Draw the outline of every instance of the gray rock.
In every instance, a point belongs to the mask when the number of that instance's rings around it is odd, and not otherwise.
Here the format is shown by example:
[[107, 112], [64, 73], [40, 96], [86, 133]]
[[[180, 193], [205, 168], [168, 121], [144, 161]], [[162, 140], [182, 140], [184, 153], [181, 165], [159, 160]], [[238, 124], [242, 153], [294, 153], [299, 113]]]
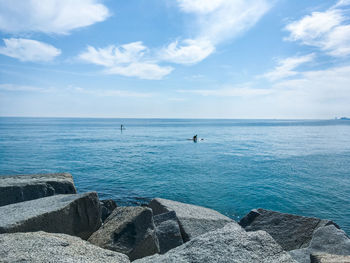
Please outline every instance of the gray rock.
[[289, 252], [296, 261], [303, 263], [310, 263], [310, 254], [321, 253], [326, 253], [340, 255], [350, 255], [350, 239], [343, 230], [339, 229], [334, 225], [329, 225], [327, 226], [321, 227], [315, 230], [310, 245], [306, 248], [298, 249], [290, 251]]
[[9, 205], [0, 207], [0, 233], [31, 232], [38, 231], [42, 231], [54, 233], [63, 233], [77, 236], [86, 239], [101, 226], [100, 213], [100, 207], [98, 197], [96, 193], [92, 192], [93, 193], [65, 195], [57, 195]]
[[246, 232], [236, 223], [228, 223], [224, 227], [197, 237], [170, 251], [163, 255], [156, 255], [137, 260], [134, 263], [186, 263], [215, 263], [240, 263], [244, 262], [255, 263], [261, 262], [272, 263], [290, 263], [295, 262], [288, 253], [283, 250], [273, 239], [271, 236], [264, 231], [250, 232]]
[[247, 231], [252, 231], [263, 230], [267, 232], [287, 251], [307, 247], [311, 241], [314, 230], [320, 227], [327, 225], [334, 224], [332, 221], [326, 220], [322, 220], [317, 218], [307, 217], [283, 213], [262, 209], [254, 209], [243, 218], [240, 220], [239, 224]]
[[78, 262], [83, 263], [97, 263], [101, 262], [108, 263], [126, 263], [130, 262], [126, 255], [99, 248], [79, 238], [63, 234], [55, 234], [43, 232], [34, 232], [30, 233], [22, 233], [4, 234], [0, 235], [0, 262], [25, 262], [30, 263], [45, 262], [53, 262], [74, 263]]
[[170, 249], [174, 248], [183, 244], [183, 242], [177, 217], [175, 212], [171, 210], [171, 212], [160, 214], [153, 217], [156, 228], [156, 233], [159, 241], [160, 253], [163, 254], [170, 250]]
[[101, 211], [101, 219], [103, 223], [107, 218], [113, 211], [117, 206], [116, 202], [114, 200], [110, 199], [106, 200], [102, 200], [100, 201]]
[[329, 254], [311, 254], [310, 257], [311, 263], [350, 263], [350, 256], [335, 255]]
[[181, 232], [184, 242], [186, 242], [197, 236], [222, 227], [229, 223], [234, 221], [214, 210], [207, 208], [189, 204], [187, 204], [170, 200], [158, 198], [154, 198], [149, 204], [149, 207], [152, 209], [154, 214], [156, 215], [172, 211], [175, 211], [178, 219]]
[[159, 253], [159, 245], [154, 226], [152, 210], [148, 208], [140, 207], [117, 207], [107, 219], [103, 225], [99, 230], [92, 234], [88, 241], [97, 246], [115, 251], [128, 255], [131, 261], [132, 260]]
[[58, 194], [75, 194], [76, 192], [72, 176], [68, 173], [58, 173], [54, 174], [47, 174], [25, 175], [0, 176], [0, 206], [26, 201], [53, 195]]

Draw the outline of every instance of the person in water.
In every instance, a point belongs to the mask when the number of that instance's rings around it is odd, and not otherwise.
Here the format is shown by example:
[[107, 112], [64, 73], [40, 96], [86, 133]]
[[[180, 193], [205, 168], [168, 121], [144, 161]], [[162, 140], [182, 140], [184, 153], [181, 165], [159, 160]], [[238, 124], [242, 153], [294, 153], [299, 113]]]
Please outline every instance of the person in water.
[[197, 135], [193, 136], [193, 141], [196, 142], [197, 142]]

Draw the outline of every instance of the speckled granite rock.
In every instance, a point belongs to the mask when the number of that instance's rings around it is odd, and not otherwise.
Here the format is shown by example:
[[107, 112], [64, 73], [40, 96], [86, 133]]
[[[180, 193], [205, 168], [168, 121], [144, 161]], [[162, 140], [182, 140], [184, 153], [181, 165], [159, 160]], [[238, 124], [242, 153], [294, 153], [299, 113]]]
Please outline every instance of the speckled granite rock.
[[54, 174], [46, 174], [24, 175], [20, 175], [0, 176], [0, 206], [26, 201], [53, 195], [58, 194], [75, 194], [76, 192], [72, 176], [68, 173], [56, 173]]
[[98, 197], [96, 193], [92, 192], [93, 193], [65, 195], [57, 195], [23, 202], [0, 207], [0, 233], [28, 232], [43, 231], [54, 233], [63, 233], [77, 236], [86, 239], [101, 226], [100, 212], [100, 206]]
[[332, 221], [326, 220], [322, 220], [318, 218], [313, 218], [283, 213], [262, 209], [254, 209], [240, 220], [239, 224], [247, 231], [252, 231], [263, 230], [267, 232], [287, 251], [307, 247], [311, 241], [314, 230], [320, 227], [327, 225], [334, 224]]
[[160, 214], [153, 217], [156, 228], [156, 233], [159, 241], [160, 253], [163, 254], [170, 250], [170, 249], [174, 248], [183, 244], [183, 242], [177, 217], [175, 211], [171, 211], [166, 213]]
[[333, 224], [328, 226], [320, 227], [314, 233], [310, 245], [306, 248], [298, 249], [290, 251], [289, 252], [295, 260], [301, 263], [310, 263], [310, 254], [319, 253], [325, 253], [341, 255], [350, 255], [350, 239], [343, 230], [336, 228]]
[[4, 234], [0, 235], [0, 262], [11, 262], [42, 263], [47, 262], [78, 263], [98, 263], [102, 262], [107, 263], [126, 263], [130, 262], [127, 256], [119, 253], [99, 248], [82, 239], [64, 234], [55, 234], [43, 232], [41, 232]]
[[163, 255], [155, 255], [134, 261], [137, 263], [210, 263], [249, 263], [296, 263], [287, 252], [286, 252], [275, 242], [271, 236], [264, 231], [251, 232], [247, 232], [236, 223], [230, 223], [221, 228], [196, 237], [180, 246], [173, 249]]
[[149, 203], [149, 207], [153, 210], [154, 215], [156, 215], [172, 211], [175, 211], [178, 219], [182, 237], [185, 242], [195, 237], [213, 230], [220, 228], [224, 226], [228, 223], [233, 222], [233, 220], [225, 216], [214, 210], [207, 208], [193, 205], [160, 198], [155, 198]]
[[159, 245], [154, 226], [152, 210], [144, 207], [117, 207], [107, 219], [103, 225], [99, 230], [92, 234], [88, 241], [97, 246], [115, 251], [128, 255], [131, 261], [132, 260], [159, 253]]
[[350, 263], [350, 255], [346, 256], [341, 255], [325, 254], [311, 254], [310, 257], [311, 263]]

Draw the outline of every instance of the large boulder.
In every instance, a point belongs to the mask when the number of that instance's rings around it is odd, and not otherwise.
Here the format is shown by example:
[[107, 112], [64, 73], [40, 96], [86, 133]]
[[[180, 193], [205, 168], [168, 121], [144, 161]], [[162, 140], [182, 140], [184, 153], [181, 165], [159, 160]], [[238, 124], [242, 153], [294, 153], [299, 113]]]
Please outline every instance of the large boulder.
[[126, 255], [99, 248], [82, 239], [64, 234], [55, 234], [43, 232], [34, 232], [30, 233], [20, 233], [4, 234], [0, 235], [0, 262], [25, 262], [29, 263], [46, 262], [62, 262], [71, 263], [75, 262], [86, 263], [97, 263], [101, 262], [108, 263], [126, 263], [130, 262]]
[[180, 246], [169, 251], [163, 255], [155, 255], [134, 261], [137, 263], [204, 263], [218, 263], [240, 263], [244, 262], [255, 263], [261, 262], [272, 263], [296, 263], [287, 252], [286, 252], [275, 242], [271, 236], [264, 231], [251, 232], [247, 232], [236, 223], [230, 223], [221, 228], [196, 237]]
[[115, 251], [128, 255], [131, 261], [132, 260], [159, 253], [159, 245], [155, 230], [152, 211], [151, 209], [143, 207], [117, 207], [107, 219], [103, 225], [99, 230], [92, 234], [88, 241], [97, 246]]
[[159, 241], [160, 253], [163, 254], [170, 250], [170, 249], [174, 248], [183, 244], [183, 240], [181, 234], [180, 229], [175, 211], [171, 211], [166, 213], [160, 214], [153, 217], [156, 228], [156, 233]]
[[329, 225], [327, 226], [321, 227], [315, 230], [310, 245], [306, 248], [298, 249], [290, 251], [289, 252], [296, 261], [303, 263], [310, 263], [310, 254], [326, 253], [340, 255], [350, 255], [350, 239], [343, 230], [339, 229], [333, 225]]
[[307, 247], [311, 241], [314, 230], [320, 227], [332, 224], [335, 224], [331, 221], [327, 220], [322, 220], [317, 218], [307, 217], [283, 213], [262, 209], [254, 209], [240, 220], [239, 224], [247, 231], [252, 231], [263, 230], [267, 232], [287, 251]]
[[350, 255], [348, 256], [339, 255], [325, 254], [311, 254], [310, 257], [311, 263], [349, 263], [350, 261]]
[[75, 194], [76, 192], [72, 176], [68, 173], [56, 173], [54, 174], [46, 174], [24, 175], [20, 175], [0, 176], [0, 206], [26, 201], [53, 195], [60, 194]]
[[229, 223], [234, 221], [214, 210], [207, 208], [189, 204], [187, 204], [170, 200], [158, 198], [154, 198], [149, 204], [149, 206], [153, 211], [154, 215], [156, 215], [172, 211], [175, 211], [178, 219], [181, 232], [184, 242], [186, 242], [197, 236], [222, 227]]
[[41, 231], [56, 233], [63, 233], [77, 236], [86, 239], [101, 226], [100, 212], [101, 214], [98, 196], [94, 191], [90, 193], [66, 195], [57, 195], [9, 205], [0, 207], [0, 233], [28, 232]]
[[102, 200], [100, 201], [101, 211], [101, 219], [103, 223], [107, 218], [113, 211], [117, 206], [116, 202], [114, 200], [110, 199], [106, 200]]

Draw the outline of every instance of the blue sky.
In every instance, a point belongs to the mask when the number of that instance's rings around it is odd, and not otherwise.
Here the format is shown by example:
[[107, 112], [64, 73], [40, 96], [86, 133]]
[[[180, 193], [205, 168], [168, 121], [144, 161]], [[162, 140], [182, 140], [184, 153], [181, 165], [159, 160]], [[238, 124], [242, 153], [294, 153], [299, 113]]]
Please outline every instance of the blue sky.
[[185, 118], [332, 118], [336, 116], [350, 116], [350, 0], [324, 1], [248, 0], [70, 0], [0, 0], [0, 116], [84, 117]]

